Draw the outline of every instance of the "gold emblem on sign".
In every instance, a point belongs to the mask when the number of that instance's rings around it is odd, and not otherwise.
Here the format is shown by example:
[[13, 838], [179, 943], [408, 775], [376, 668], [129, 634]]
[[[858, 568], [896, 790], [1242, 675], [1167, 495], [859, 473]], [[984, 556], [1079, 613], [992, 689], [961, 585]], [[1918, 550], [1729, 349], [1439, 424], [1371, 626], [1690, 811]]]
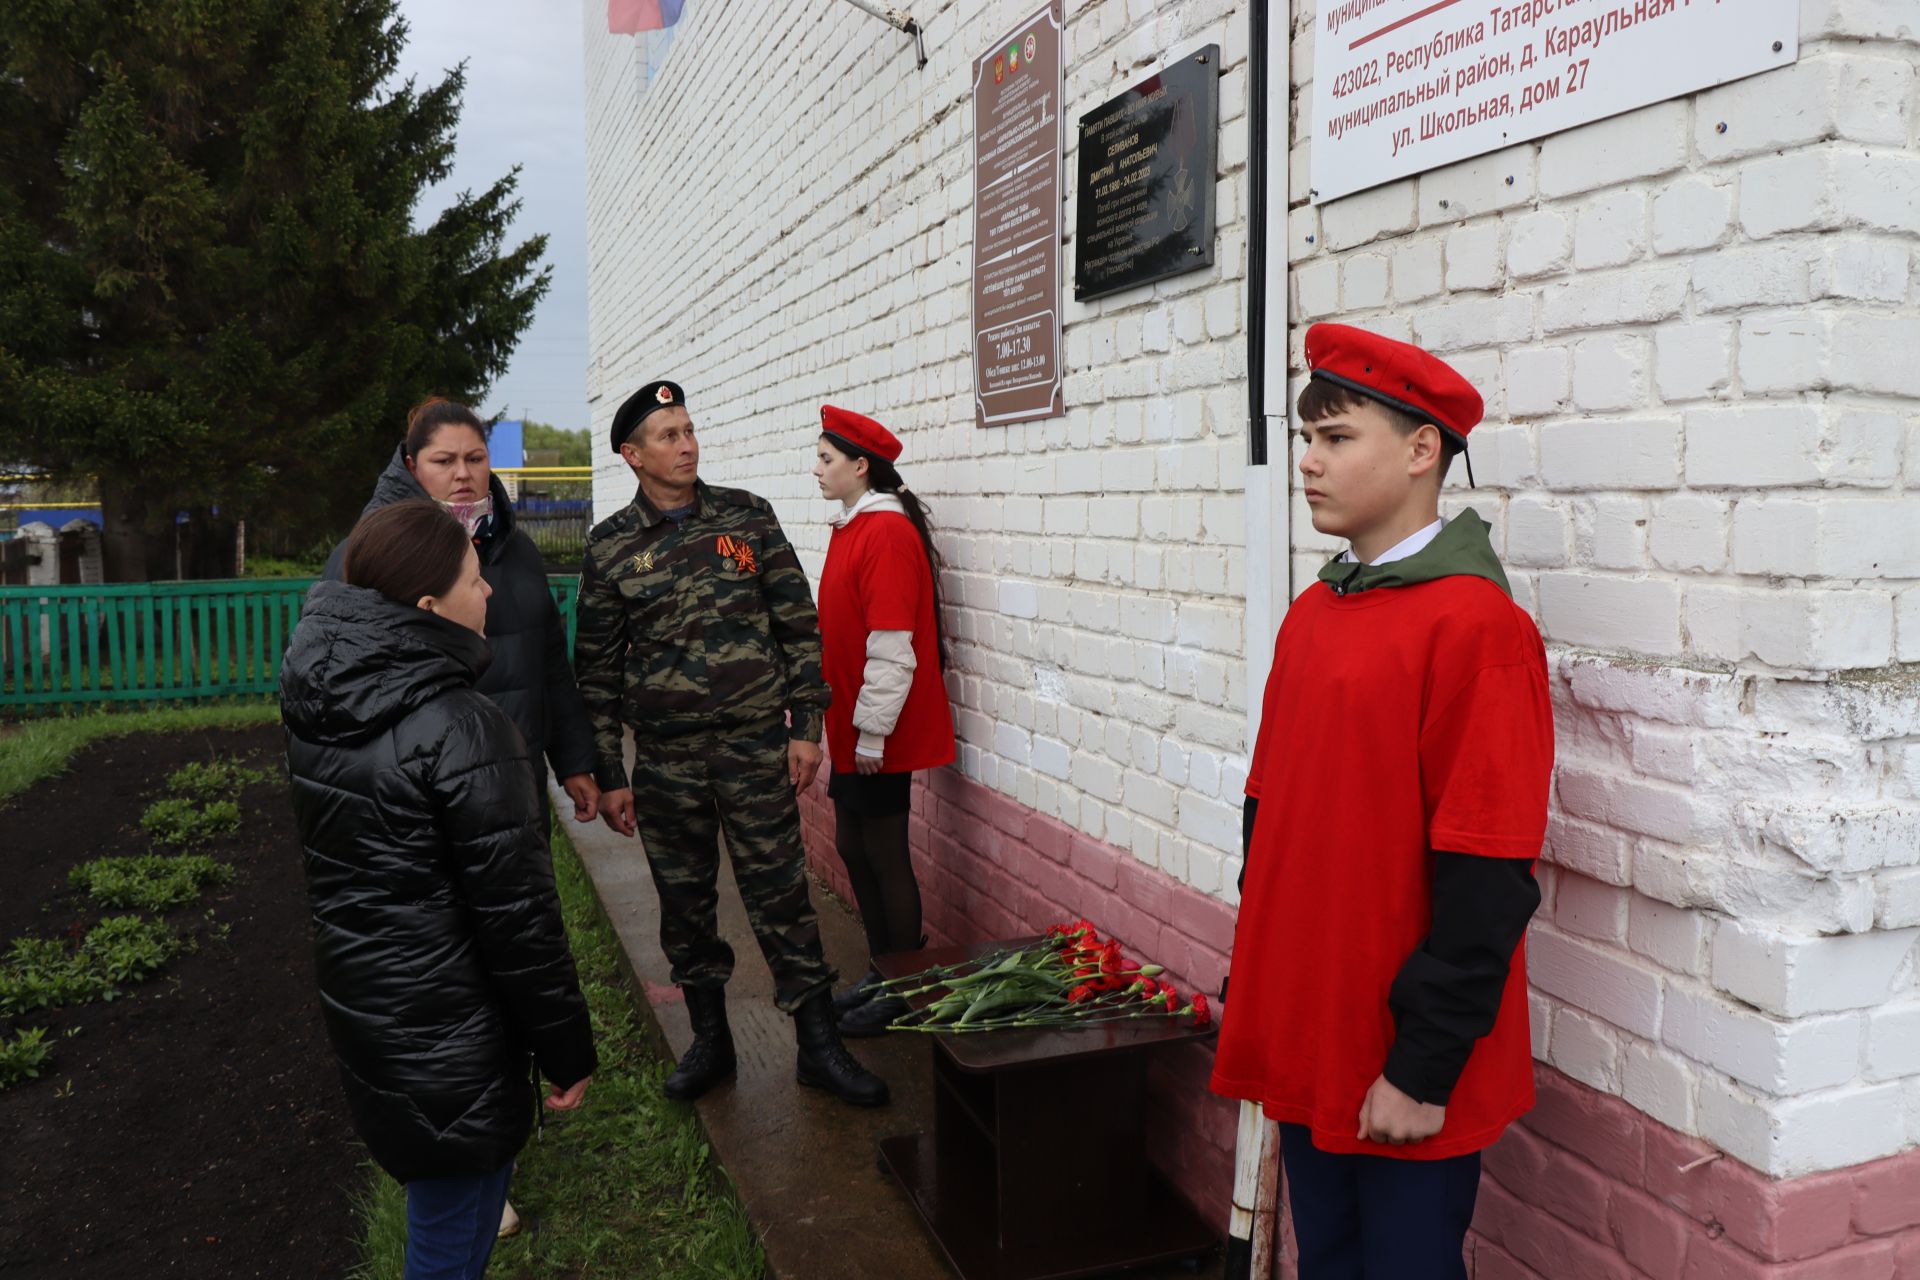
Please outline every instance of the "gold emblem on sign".
[[634, 571], [642, 573], [649, 572], [654, 568], [654, 554], [652, 550], [631, 557], [631, 563]]

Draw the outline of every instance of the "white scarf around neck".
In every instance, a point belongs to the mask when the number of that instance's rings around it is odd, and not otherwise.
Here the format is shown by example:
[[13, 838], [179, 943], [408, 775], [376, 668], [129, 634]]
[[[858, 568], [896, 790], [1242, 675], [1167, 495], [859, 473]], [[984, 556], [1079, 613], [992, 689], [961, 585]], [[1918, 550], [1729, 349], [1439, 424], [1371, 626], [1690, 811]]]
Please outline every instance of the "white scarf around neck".
[[859, 516], [871, 511], [890, 511], [897, 514], [905, 514], [904, 506], [896, 495], [870, 489], [851, 505], [845, 505], [830, 518], [834, 528], [842, 528]]

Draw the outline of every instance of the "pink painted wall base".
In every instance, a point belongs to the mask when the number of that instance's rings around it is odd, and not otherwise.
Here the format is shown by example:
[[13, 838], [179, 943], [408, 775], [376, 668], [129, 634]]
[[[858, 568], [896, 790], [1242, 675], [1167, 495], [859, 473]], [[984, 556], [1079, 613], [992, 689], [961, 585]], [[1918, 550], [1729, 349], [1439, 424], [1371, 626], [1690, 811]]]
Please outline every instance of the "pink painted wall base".
[[1888, 1280], [1920, 1276], [1920, 1151], [1852, 1168], [1785, 1180], [1770, 1179], [1707, 1145], [1660, 1124], [1625, 1103], [1537, 1064], [1538, 1105], [1487, 1154], [1473, 1242], [1475, 1280]]
[[[1469, 1254], [1469, 1274], [1481, 1280], [1920, 1280], [1920, 1150], [1848, 1170], [1785, 1180], [1770, 1179], [1612, 1098], [1536, 1063], [1537, 1107], [1488, 1152]], [[1052, 923], [1083, 916], [1122, 942], [1130, 956], [1163, 965], [1182, 989], [1217, 994], [1233, 939], [1234, 908], [947, 768], [915, 778], [911, 836], [930, 940], [937, 945], [1035, 933]], [[1161, 1112], [1153, 1156], [1191, 1202], [1225, 1229], [1230, 1203], [1236, 1107], [1208, 1090], [1212, 1050], [1193, 1045], [1165, 1055], [1150, 1079]], [[801, 799], [809, 864], [836, 892], [851, 901], [850, 885], [833, 846], [832, 808], [823, 781]], [[1294, 1278], [1290, 1225], [1282, 1275]]]

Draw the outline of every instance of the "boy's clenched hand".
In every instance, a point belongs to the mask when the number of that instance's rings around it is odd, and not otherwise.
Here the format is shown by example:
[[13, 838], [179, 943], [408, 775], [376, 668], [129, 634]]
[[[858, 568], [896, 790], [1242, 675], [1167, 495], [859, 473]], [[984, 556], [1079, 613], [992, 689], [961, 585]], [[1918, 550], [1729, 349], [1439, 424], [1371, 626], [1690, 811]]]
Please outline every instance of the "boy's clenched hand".
[[1397, 1145], [1423, 1141], [1439, 1132], [1445, 1120], [1445, 1107], [1419, 1102], [1392, 1085], [1383, 1075], [1374, 1082], [1362, 1103], [1357, 1137], [1361, 1140]]

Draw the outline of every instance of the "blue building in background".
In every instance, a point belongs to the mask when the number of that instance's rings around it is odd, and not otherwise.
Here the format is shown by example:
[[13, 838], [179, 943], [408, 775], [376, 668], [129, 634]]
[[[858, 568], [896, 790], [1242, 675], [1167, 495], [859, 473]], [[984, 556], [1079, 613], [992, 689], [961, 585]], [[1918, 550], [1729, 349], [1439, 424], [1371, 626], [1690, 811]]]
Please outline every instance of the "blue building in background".
[[495, 469], [523, 467], [525, 454], [523, 420], [512, 419], [497, 421], [492, 426], [488, 441], [491, 467]]

